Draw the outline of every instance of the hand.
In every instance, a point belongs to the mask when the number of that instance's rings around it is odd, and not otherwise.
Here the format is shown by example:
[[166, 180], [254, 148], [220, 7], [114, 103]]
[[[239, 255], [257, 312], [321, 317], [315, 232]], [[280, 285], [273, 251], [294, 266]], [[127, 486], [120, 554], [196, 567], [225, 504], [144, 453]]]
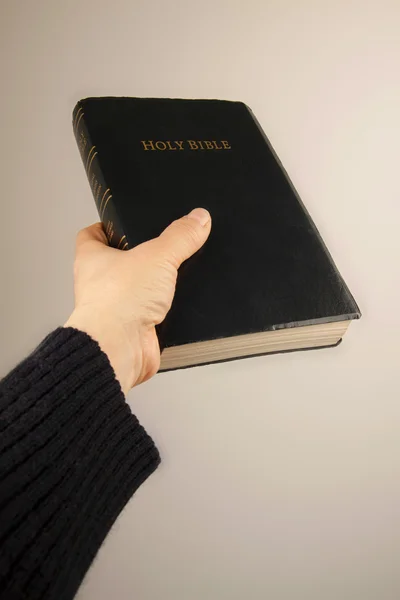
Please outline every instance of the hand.
[[124, 392], [128, 392], [130, 388], [152, 377], [158, 370], [160, 363], [160, 351], [155, 326], [163, 321], [171, 306], [175, 290], [178, 268], [183, 262], [200, 249], [207, 239], [211, 229], [211, 217], [205, 209], [196, 209], [188, 215], [174, 222], [157, 238], [142, 244], [128, 251], [122, 251], [109, 247], [101, 223], [90, 226], [78, 233], [74, 271], [75, 309], [65, 326], [77, 328], [87, 333], [96, 340], [107, 355]]

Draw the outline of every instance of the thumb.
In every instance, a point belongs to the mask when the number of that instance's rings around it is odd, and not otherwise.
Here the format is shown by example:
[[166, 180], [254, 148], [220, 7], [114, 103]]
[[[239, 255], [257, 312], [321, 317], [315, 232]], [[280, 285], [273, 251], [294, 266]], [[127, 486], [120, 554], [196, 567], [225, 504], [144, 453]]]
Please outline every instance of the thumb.
[[186, 260], [201, 248], [209, 236], [211, 229], [211, 217], [209, 212], [202, 208], [196, 208], [186, 216], [173, 222], [160, 236], [157, 240], [162, 250], [174, 264], [177, 268]]
[[108, 245], [108, 241], [104, 232], [103, 228], [102, 223], [96, 223], [92, 225], [83, 229], [78, 233], [76, 243], [76, 247], [77, 251], [81, 249], [83, 245], [89, 242], [96, 242], [102, 245]]

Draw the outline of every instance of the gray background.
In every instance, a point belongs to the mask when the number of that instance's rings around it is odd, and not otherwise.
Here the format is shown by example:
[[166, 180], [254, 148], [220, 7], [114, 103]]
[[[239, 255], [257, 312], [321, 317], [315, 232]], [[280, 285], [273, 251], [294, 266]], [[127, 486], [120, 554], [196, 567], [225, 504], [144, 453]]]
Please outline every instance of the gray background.
[[98, 219], [71, 130], [71, 112], [76, 100], [89, 95], [124, 95], [240, 99], [252, 107], [286, 166], [364, 314], [362, 320], [353, 324], [343, 344], [335, 350], [267, 357], [161, 375], [129, 394], [130, 405], [158, 443], [164, 463], [129, 503], [102, 548], [79, 593], [79, 600], [240, 600], [244, 598], [282, 600], [394, 600], [400, 597], [400, 518], [399, 277], [400, 6], [398, 0], [177, 1], [2, 0], [1, 10], [1, 237], [1, 369], [3, 373], [24, 356], [49, 330], [65, 321], [72, 308], [72, 262], [75, 231]]

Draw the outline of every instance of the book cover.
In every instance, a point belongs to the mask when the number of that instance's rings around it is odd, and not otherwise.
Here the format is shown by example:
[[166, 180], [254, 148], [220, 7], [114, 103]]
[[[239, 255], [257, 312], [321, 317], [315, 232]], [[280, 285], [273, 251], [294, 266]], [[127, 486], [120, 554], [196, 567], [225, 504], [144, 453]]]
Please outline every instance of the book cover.
[[163, 345], [169, 347], [254, 333], [359, 318], [360, 311], [299, 196], [252, 111], [244, 103], [216, 100], [157, 99], [104, 97], [78, 101], [73, 114], [74, 131], [96, 204], [110, 244], [124, 251], [160, 234], [171, 221], [186, 214], [195, 207], [202, 206], [210, 211], [213, 221], [211, 236], [205, 246], [181, 268], [174, 303], [160, 331]]

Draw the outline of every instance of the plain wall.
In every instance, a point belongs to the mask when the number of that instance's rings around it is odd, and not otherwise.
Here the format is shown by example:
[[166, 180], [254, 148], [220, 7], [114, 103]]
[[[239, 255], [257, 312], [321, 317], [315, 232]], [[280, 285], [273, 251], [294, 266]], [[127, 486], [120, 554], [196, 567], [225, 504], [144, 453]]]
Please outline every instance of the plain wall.
[[400, 5], [398, 0], [292, 0], [202, 1], [2, 0], [0, 7], [1, 90], [0, 105], [1, 230], [0, 241], [1, 294], [0, 299], [1, 370], [3, 374], [37, 344], [46, 333], [66, 320], [72, 308], [72, 267], [74, 236], [78, 229], [98, 219], [72, 133], [71, 111], [78, 98], [93, 95], [121, 95], [239, 99], [252, 107], [291, 176], [364, 314], [361, 321], [354, 323], [338, 349], [260, 358], [160, 375], [129, 394], [129, 403], [160, 448], [164, 463], [128, 504], [103, 546], [80, 591], [78, 600], [266, 600], [397, 600], [400, 596], [400, 514], [399, 273]]

